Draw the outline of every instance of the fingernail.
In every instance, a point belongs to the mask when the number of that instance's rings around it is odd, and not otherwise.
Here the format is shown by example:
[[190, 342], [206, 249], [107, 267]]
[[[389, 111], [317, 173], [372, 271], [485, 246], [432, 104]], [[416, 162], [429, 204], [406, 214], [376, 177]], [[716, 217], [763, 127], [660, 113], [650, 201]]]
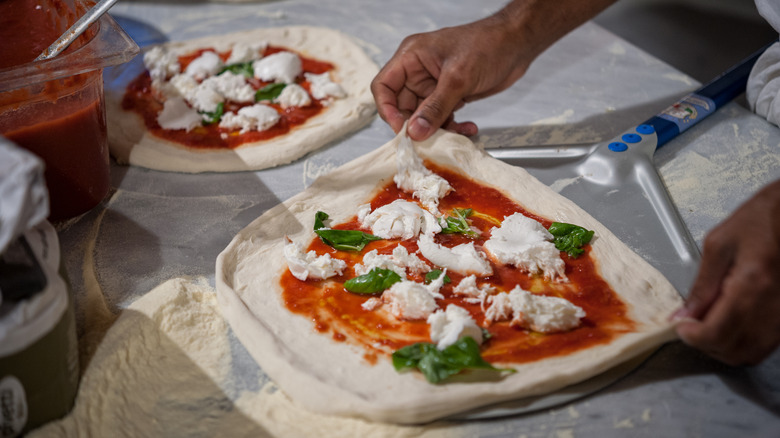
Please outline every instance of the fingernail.
[[431, 129], [431, 124], [424, 118], [419, 116], [412, 119], [407, 130], [410, 137], [415, 140], [422, 140], [427, 138]]
[[681, 308], [677, 310], [670, 316], [670, 320], [673, 321], [678, 321], [684, 319], [690, 318], [691, 314], [689, 310], [685, 307], [681, 307]]

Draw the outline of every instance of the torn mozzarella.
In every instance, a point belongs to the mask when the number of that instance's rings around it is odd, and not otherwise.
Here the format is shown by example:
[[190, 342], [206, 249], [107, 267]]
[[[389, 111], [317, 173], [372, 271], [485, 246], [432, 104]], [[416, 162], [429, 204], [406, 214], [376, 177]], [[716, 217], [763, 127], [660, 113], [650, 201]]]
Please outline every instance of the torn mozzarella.
[[281, 82], [289, 84], [294, 83], [298, 75], [302, 74], [302, 63], [298, 55], [290, 52], [278, 52], [253, 62], [254, 77], [263, 81], [270, 82]]
[[244, 133], [252, 130], [263, 131], [268, 129], [273, 126], [279, 121], [280, 117], [277, 111], [272, 107], [262, 104], [254, 104], [256, 105], [240, 108], [237, 113], [229, 112], [223, 114], [219, 127], [231, 130], [240, 129], [240, 133]]
[[405, 279], [407, 267], [413, 273], [421, 273], [430, 271], [430, 266], [414, 254], [410, 254], [406, 248], [402, 245], [398, 245], [391, 254], [378, 254], [378, 250], [372, 250], [365, 254], [361, 264], [356, 264], [354, 268], [357, 275], [362, 275], [366, 274], [375, 268], [391, 270]]
[[166, 80], [167, 78], [175, 75], [180, 72], [180, 66], [177, 56], [160, 46], [155, 46], [145, 53], [143, 57], [144, 64], [149, 73], [153, 83], [159, 83]]
[[562, 298], [539, 295], [535, 295], [516, 286], [509, 294], [505, 292], [490, 296], [491, 305], [486, 312], [486, 321], [491, 322], [506, 320], [512, 317], [511, 324], [542, 333], [552, 333], [570, 330], [580, 325], [580, 320], [586, 316], [583, 309]]
[[268, 43], [262, 42], [258, 43], [252, 44], [237, 43], [233, 45], [230, 55], [226, 62], [227, 65], [243, 63], [256, 60], [262, 57], [260, 52], [266, 48]]
[[548, 279], [566, 281], [564, 261], [560, 258], [560, 253], [552, 242], [553, 236], [538, 222], [519, 213], [516, 213], [504, 219], [501, 226], [492, 229], [490, 239], [484, 244], [484, 248], [500, 263], [512, 265], [526, 272], [533, 274], [541, 273]]
[[453, 292], [455, 295], [464, 296], [466, 302], [473, 303], [478, 303], [483, 306], [488, 295], [493, 292], [494, 288], [488, 284], [478, 287], [476, 283], [476, 275], [470, 275], [465, 277], [453, 288]]
[[205, 51], [201, 55], [190, 62], [185, 70], [185, 74], [191, 76], [197, 80], [202, 80], [210, 76], [216, 75], [222, 68], [224, 64], [218, 54], [212, 51]]
[[202, 124], [202, 116], [194, 109], [188, 106], [182, 97], [173, 97], [165, 101], [163, 108], [157, 116], [157, 121], [161, 128], [169, 130], [178, 130], [183, 129], [188, 131]]
[[311, 100], [307, 91], [299, 85], [295, 84], [287, 84], [274, 102], [278, 103], [285, 109], [292, 107], [304, 107], [311, 104]]
[[411, 281], [402, 281], [396, 283], [389, 289], [384, 291], [382, 295], [382, 300], [384, 304], [388, 306], [390, 312], [399, 320], [420, 320], [425, 319], [435, 311], [438, 306], [428, 287], [423, 284]]
[[367, 209], [361, 206], [358, 211], [358, 219], [363, 227], [370, 228], [373, 234], [384, 239], [400, 238], [404, 240], [415, 237], [420, 234], [433, 234], [441, 231], [441, 227], [434, 216], [414, 203], [403, 200], [397, 200], [389, 204], [380, 207], [369, 213]]
[[320, 74], [307, 73], [303, 74], [306, 80], [310, 82], [310, 88], [312, 96], [318, 100], [330, 97], [338, 98], [342, 98], [346, 96], [346, 94], [342, 87], [337, 83], [333, 82], [328, 72]]
[[219, 104], [224, 102], [225, 100], [224, 96], [210, 86], [206, 85], [200, 84], [189, 95], [185, 97], [190, 104], [199, 111], [206, 112], [213, 112], [217, 110]]
[[432, 314], [427, 318], [427, 322], [430, 326], [430, 335], [432, 342], [436, 343], [439, 350], [442, 350], [455, 343], [463, 336], [470, 336], [479, 344], [483, 342], [482, 330], [476, 323], [467, 310], [453, 304], [449, 304], [445, 310], [439, 310]]
[[222, 74], [205, 79], [198, 87], [207, 87], [212, 89], [222, 95], [225, 99], [241, 103], [245, 103], [254, 102], [255, 92], [251, 85], [247, 83], [246, 78], [242, 75], [227, 71]]
[[173, 91], [169, 94], [181, 96], [187, 100], [191, 100], [191, 97], [199, 85], [195, 79], [185, 74], [176, 74], [167, 82], [167, 87]]
[[440, 266], [465, 275], [474, 274], [480, 276], [487, 276], [493, 273], [492, 269], [484, 254], [476, 250], [473, 242], [458, 245], [452, 248], [445, 247], [434, 242], [433, 236], [429, 235], [421, 235], [418, 242], [418, 246], [422, 255], [435, 265]]
[[302, 281], [309, 279], [325, 279], [337, 275], [341, 275], [346, 266], [346, 262], [342, 260], [332, 258], [330, 254], [318, 255], [313, 250], [306, 253], [303, 252], [301, 246], [294, 242], [290, 241], [285, 246], [283, 252], [291, 273], [297, 278]]
[[365, 301], [361, 306], [364, 310], [368, 311], [372, 311], [377, 309], [378, 308], [382, 305], [382, 301], [381, 299], [376, 297], [372, 297]]
[[419, 199], [425, 208], [435, 214], [438, 214], [438, 204], [440, 199], [448, 194], [452, 189], [448, 182], [425, 167], [422, 160], [416, 153], [411, 141], [407, 138], [402, 138], [398, 145], [396, 154], [397, 172], [393, 179], [397, 187]]
[[509, 293], [503, 292], [488, 297], [487, 302], [489, 306], [485, 311], [485, 322], [489, 324], [494, 322], [503, 321], [511, 319], [513, 312], [511, 302], [509, 298]]

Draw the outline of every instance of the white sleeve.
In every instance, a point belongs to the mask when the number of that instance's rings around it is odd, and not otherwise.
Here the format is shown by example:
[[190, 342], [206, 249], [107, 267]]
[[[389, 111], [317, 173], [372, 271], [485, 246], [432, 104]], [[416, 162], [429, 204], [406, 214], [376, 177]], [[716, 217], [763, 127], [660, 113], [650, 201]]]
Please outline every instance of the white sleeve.
[[746, 90], [746, 98], [752, 111], [765, 118], [773, 124], [780, 126], [780, 43], [775, 43], [766, 50], [759, 58], [753, 68], [749, 77]]

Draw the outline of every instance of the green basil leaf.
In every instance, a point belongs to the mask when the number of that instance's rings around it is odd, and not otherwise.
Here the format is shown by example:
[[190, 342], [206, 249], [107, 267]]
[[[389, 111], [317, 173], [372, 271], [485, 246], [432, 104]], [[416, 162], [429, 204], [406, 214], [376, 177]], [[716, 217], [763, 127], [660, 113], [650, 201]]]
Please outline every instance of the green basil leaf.
[[236, 74], [240, 74], [248, 78], [254, 77], [253, 62], [249, 61], [250, 62], [239, 63], [227, 65], [222, 68], [218, 75], [220, 75], [227, 71]]
[[442, 227], [441, 233], [446, 234], [463, 234], [469, 237], [478, 237], [480, 234], [472, 230], [467, 220], [468, 217], [472, 215], [473, 211], [471, 208], [463, 209], [455, 208], [445, 220], [446, 225]]
[[212, 112], [199, 112], [203, 117], [202, 125], [210, 125], [219, 122], [224, 112], [224, 103], [220, 102], [217, 106], [216, 110]]
[[273, 83], [275, 84], [270, 84], [257, 91], [255, 95], [255, 102], [264, 101], [272, 101], [279, 96], [287, 84], [283, 83]]
[[433, 343], [417, 343], [400, 349], [393, 353], [392, 358], [394, 367], [398, 372], [410, 369], [419, 369], [430, 383], [438, 383], [467, 369], [479, 369], [516, 372], [512, 369], [503, 369], [495, 368], [481, 357], [479, 346], [475, 340], [468, 336], [464, 336], [454, 344], [440, 351]]
[[336, 230], [327, 228], [323, 223], [330, 216], [323, 212], [319, 211], [315, 214], [314, 231], [320, 237], [323, 242], [336, 249], [346, 251], [361, 251], [369, 241], [381, 240], [381, 238], [358, 230]]
[[[425, 279], [425, 284], [429, 284], [433, 281], [439, 278], [439, 277], [442, 273], [442, 271], [438, 269], [434, 269], [426, 274]], [[451, 281], [450, 277], [445, 274], [445, 276], [443, 282], [445, 284], [451, 283]]]
[[375, 268], [366, 274], [347, 280], [344, 284], [345, 289], [353, 293], [366, 294], [371, 294], [379, 292], [389, 288], [394, 284], [402, 280], [400, 276], [395, 272], [391, 270], [378, 268]]
[[570, 257], [575, 258], [585, 252], [580, 248], [590, 242], [595, 232], [576, 225], [565, 223], [555, 222], [551, 224], [548, 230], [554, 237], [554, 244], [558, 250], [567, 252]]

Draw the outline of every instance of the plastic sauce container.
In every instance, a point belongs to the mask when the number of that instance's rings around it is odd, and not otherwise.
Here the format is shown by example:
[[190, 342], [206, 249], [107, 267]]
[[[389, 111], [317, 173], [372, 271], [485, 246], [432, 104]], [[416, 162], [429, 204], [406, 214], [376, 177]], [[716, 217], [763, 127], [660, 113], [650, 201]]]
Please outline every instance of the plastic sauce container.
[[[14, 54], [23, 64], [0, 69], [0, 134], [41, 157], [46, 164], [45, 175], [50, 201], [50, 221], [60, 221], [77, 216], [90, 210], [105, 197], [109, 189], [109, 161], [102, 73], [102, 68], [123, 63], [133, 58], [139, 51], [138, 47], [107, 13], [64, 52], [52, 59], [38, 62], [24, 62], [32, 53], [42, 51], [71, 25], [93, 3], [79, 2], [71, 5], [61, 0], [45, 1], [43, 7], [26, 0], [11, 0], [12, 5], [33, 8], [32, 13], [44, 8], [48, 15], [29, 14], [20, 21], [39, 29], [50, 26], [43, 34], [53, 38], [40, 49], [36, 48]], [[27, 35], [14, 37], [3, 44], [20, 44], [30, 41]]]

